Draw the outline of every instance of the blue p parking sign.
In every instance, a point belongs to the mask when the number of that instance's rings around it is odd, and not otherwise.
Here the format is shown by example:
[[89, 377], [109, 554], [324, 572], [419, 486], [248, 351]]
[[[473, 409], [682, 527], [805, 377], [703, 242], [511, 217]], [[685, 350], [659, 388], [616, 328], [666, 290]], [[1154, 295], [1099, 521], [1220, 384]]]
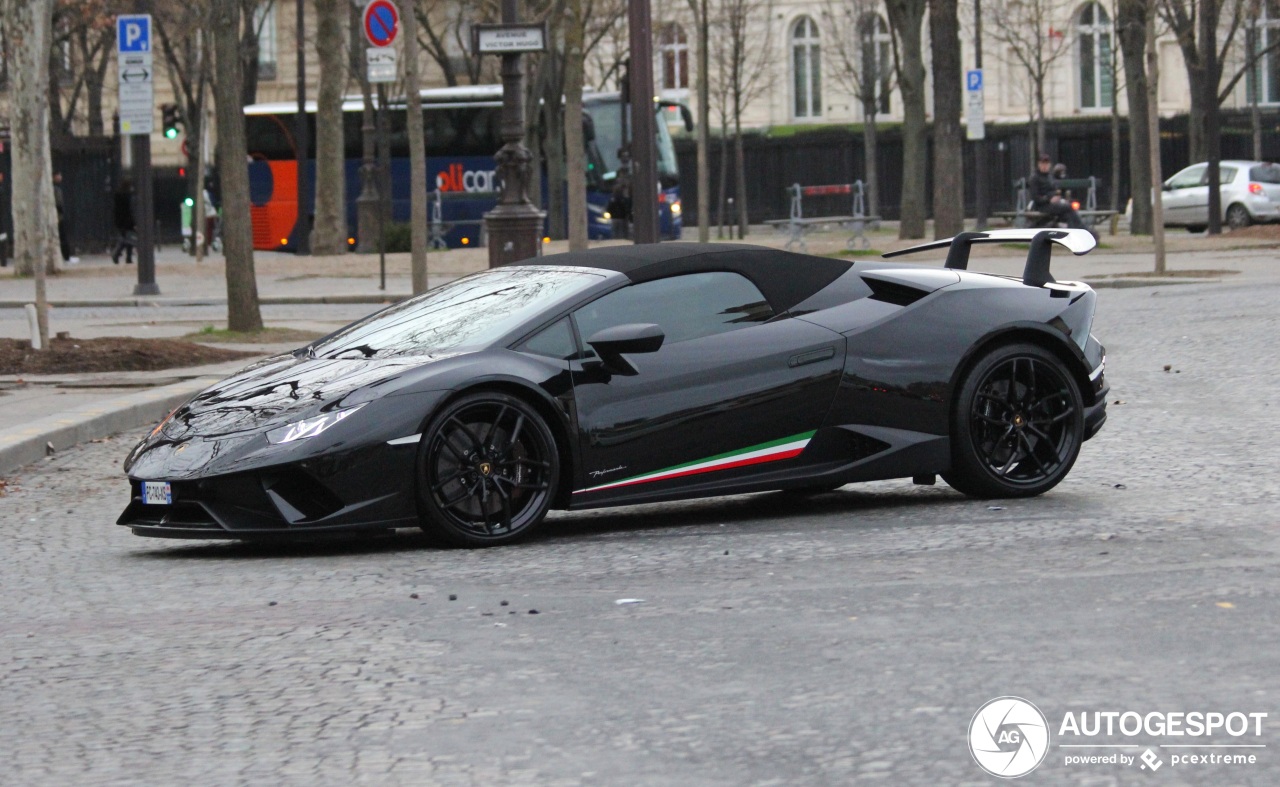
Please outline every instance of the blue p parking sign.
[[132, 53], [151, 53], [151, 35], [150, 27], [151, 19], [149, 15], [132, 15], [130, 16], [118, 16], [117, 21], [117, 48], [119, 54]]
[[967, 91], [981, 91], [983, 88], [983, 74], [982, 70], [968, 70], [966, 73], [966, 87]]

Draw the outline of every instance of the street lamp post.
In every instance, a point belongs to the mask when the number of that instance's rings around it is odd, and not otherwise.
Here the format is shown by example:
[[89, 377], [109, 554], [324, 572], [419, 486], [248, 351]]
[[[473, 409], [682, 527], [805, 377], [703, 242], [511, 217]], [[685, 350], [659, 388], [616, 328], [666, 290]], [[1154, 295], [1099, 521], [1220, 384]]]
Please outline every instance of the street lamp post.
[[[502, 51], [503, 103], [501, 129], [502, 147], [495, 155], [496, 169], [501, 182], [498, 205], [484, 216], [489, 246], [489, 264], [491, 268], [538, 256], [541, 250], [540, 237], [545, 213], [539, 210], [529, 201], [528, 190], [531, 173], [532, 152], [523, 144], [525, 124], [522, 57], [521, 51]], [[504, 26], [518, 26], [517, 0], [502, 0], [502, 21]], [[478, 29], [475, 47], [477, 51], [496, 51], [481, 49]]]
[[657, 201], [658, 187], [656, 175], [655, 125], [651, 16], [649, 0], [629, 0], [629, 41], [631, 56], [631, 66], [629, 70], [632, 132], [631, 171], [632, 236], [636, 244], [659, 243], [659, 227]]

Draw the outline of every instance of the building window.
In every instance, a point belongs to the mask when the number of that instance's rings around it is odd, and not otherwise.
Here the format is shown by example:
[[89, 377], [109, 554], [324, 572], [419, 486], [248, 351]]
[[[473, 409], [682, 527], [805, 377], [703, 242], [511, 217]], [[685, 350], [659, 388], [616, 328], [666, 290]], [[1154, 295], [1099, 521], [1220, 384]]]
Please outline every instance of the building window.
[[670, 90], [687, 89], [689, 85], [688, 72], [688, 59], [689, 47], [687, 37], [681, 26], [675, 23], [669, 23], [662, 26], [659, 41], [659, 54], [661, 66], [660, 86], [662, 90]]
[[888, 26], [883, 17], [873, 13], [867, 13], [860, 19], [858, 28], [860, 48], [862, 83], [868, 92], [873, 84], [875, 88], [876, 113], [886, 114], [890, 112], [890, 81], [892, 74], [892, 41]]
[[794, 25], [792, 36], [792, 58], [794, 86], [794, 118], [814, 118], [822, 116], [821, 84], [820, 37], [817, 25], [809, 16], [802, 16]]
[[1248, 74], [1248, 87], [1251, 102], [1255, 93], [1259, 104], [1280, 104], [1280, 52], [1275, 51], [1280, 48], [1280, 0], [1263, 0], [1258, 6], [1258, 14], [1248, 30], [1249, 48], [1252, 53], [1264, 52], [1255, 66]]
[[254, 10], [254, 24], [257, 31], [258, 45], [258, 80], [273, 80], [277, 78], [278, 60], [277, 31], [275, 2], [260, 4]]
[[1111, 108], [1113, 100], [1112, 57], [1111, 40], [1112, 30], [1109, 18], [1101, 5], [1093, 1], [1081, 10], [1077, 27], [1080, 86], [1079, 106], [1083, 109], [1096, 109]]

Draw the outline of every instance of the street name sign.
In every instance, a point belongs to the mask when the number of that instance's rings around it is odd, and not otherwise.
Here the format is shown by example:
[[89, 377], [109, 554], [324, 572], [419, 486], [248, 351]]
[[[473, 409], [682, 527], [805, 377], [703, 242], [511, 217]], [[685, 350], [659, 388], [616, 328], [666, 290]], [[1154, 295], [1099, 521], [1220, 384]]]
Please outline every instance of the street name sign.
[[546, 24], [523, 25], [517, 24], [505, 24], [503, 25], [472, 25], [473, 42], [473, 54], [503, 54], [546, 51]]
[[117, 17], [118, 108], [120, 133], [124, 135], [149, 135], [154, 129], [154, 107], [152, 33], [151, 16], [143, 14]]
[[366, 49], [367, 78], [370, 83], [392, 83], [396, 81], [397, 75], [398, 51], [393, 47], [370, 47]]
[[363, 16], [363, 26], [367, 40], [374, 47], [389, 47], [394, 43], [398, 34], [399, 24], [399, 14], [396, 5], [390, 0], [373, 0], [365, 8]]
[[985, 120], [983, 71], [979, 69], [966, 71], [966, 118], [967, 122], [966, 135], [967, 140], [981, 140], [985, 138]]

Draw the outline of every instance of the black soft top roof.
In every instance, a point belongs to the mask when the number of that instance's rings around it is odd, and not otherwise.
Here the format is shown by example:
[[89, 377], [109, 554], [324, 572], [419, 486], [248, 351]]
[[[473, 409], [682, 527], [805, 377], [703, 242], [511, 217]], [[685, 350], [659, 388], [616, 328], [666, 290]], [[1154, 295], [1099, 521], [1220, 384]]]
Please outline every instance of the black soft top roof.
[[750, 279], [762, 293], [776, 313], [780, 313], [812, 296], [853, 267], [849, 261], [793, 253], [772, 248], [745, 244], [662, 243], [658, 244], [612, 246], [548, 256], [529, 263], [597, 268], [623, 273], [634, 283], [693, 273], [720, 271], [736, 272]]

